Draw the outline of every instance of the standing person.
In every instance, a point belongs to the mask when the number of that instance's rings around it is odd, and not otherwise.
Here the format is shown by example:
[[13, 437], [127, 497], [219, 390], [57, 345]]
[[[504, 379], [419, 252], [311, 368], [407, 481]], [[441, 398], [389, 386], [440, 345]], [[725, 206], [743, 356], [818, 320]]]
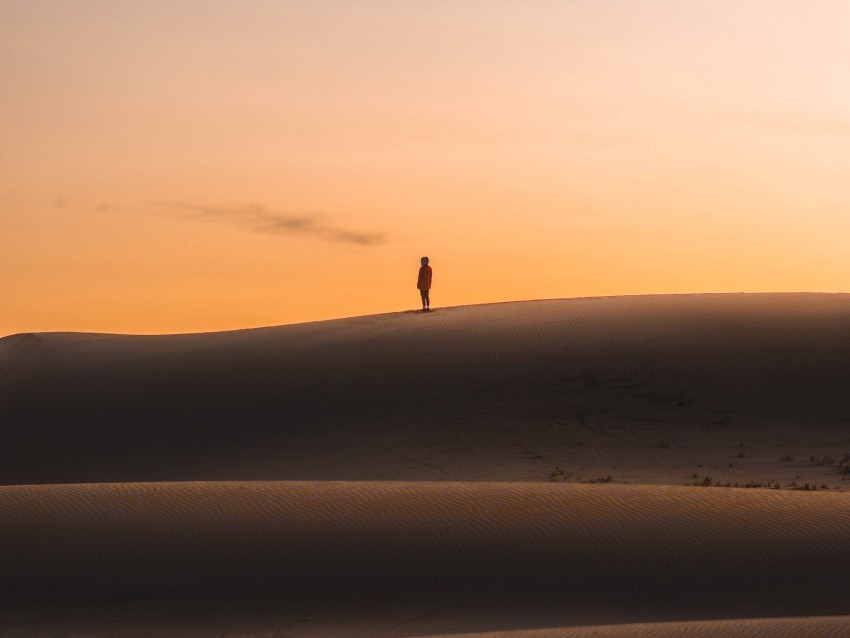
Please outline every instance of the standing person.
[[421, 265], [418, 276], [417, 287], [419, 289], [424, 311], [430, 311], [430, 306], [429, 291], [430, 291], [432, 280], [432, 270], [429, 265], [429, 258], [426, 256], [421, 258]]

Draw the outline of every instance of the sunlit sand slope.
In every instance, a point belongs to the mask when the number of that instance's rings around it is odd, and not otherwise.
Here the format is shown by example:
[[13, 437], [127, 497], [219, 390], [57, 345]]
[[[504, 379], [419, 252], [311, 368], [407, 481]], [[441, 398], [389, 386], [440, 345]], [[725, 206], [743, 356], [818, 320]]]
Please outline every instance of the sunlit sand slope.
[[439, 309], [431, 314], [401, 313], [235, 332], [171, 336], [130, 336], [71, 334], [16, 335], [0, 340], [0, 483], [98, 482], [147, 480], [322, 479], [543, 480], [558, 465], [576, 481], [611, 475], [616, 482], [682, 484], [694, 474], [732, 483], [767, 479], [840, 485], [834, 462], [809, 469], [812, 456], [836, 459], [850, 451], [850, 296], [829, 294], [726, 294], [573, 299]]
[[365, 632], [406, 635], [621, 623], [850, 614], [850, 494], [701, 489], [693, 487], [480, 483], [250, 482], [220, 483], [24, 486], [0, 487], [0, 615], [7, 628], [36, 622], [21, 610], [38, 609], [38, 619], [63, 618], [44, 601], [76, 600], [75, 615], [115, 600], [148, 600], [152, 607], [139, 617], [157, 618], [156, 605], [195, 604], [191, 600], [221, 600], [229, 615], [254, 628], [331, 635]]
[[845, 638], [850, 630], [850, 615], [845, 617], [752, 619], [738, 620], [671, 623], [655, 623], [609, 626], [599, 626], [576, 628], [560, 628], [540, 630], [455, 634], [451, 638]]

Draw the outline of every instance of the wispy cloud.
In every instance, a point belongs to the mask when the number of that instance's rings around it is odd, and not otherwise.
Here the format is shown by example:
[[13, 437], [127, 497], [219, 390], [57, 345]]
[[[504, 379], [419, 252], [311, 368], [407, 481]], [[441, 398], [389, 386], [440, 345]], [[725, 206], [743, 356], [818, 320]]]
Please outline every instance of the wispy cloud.
[[356, 244], [364, 246], [382, 244], [386, 239], [382, 233], [365, 232], [339, 227], [326, 222], [323, 214], [317, 213], [293, 214], [278, 212], [257, 204], [252, 204], [241, 207], [213, 207], [177, 202], [165, 205], [186, 211], [194, 218], [217, 221], [238, 225], [256, 232], [274, 235], [288, 235], [299, 234], [312, 236], [323, 240]]

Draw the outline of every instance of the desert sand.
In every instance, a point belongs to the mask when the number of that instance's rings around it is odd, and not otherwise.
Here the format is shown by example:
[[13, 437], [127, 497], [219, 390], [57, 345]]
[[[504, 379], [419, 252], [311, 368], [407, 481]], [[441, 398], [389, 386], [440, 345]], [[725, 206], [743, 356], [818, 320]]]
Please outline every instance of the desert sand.
[[555, 637], [849, 636], [850, 628], [850, 294], [671, 295], [550, 300], [438, 309], [428, 314], [408, 312], [222, 333], [154, 336], [53, 333], [13, 335], [0, 340], [0, 636], [404, 636], [449, 635]]

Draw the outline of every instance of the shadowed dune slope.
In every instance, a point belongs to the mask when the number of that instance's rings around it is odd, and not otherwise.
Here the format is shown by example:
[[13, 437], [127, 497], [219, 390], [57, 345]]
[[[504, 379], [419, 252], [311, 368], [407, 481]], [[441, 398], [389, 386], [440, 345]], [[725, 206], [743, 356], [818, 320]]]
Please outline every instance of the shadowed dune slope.
[[[0, 487], [0, 629], [27, 627], [26, 601], [39, 600], [39, 622], [62, 616], [44, 603], [73, 597], [76, 612], [111, 598], [148, 600], [152, 605], [197, 598], [227, 601], [230, 622], [241, 617], [247, 627], [259, 631], [273, 626], [286, 635], [412, 635], [622, 623], [792, 616], [831, 616], [850, 612], [850, 494], [753, 490], [708, 490], [691, 487], [509, 483], [235, 482]], [[621, 628], [614, 636], [659, 635]], [[671, 635], [709, 635], [684, 628]], [[829, 620], [824, 622], [822, 635], [829, 636]]]
[[[649, 296], [553, 300], [439, 309], [431, 314], [401, 313], [233, 332], [188, 335], [138, 336], [57, 333], [16, 335], [0, 339], [0, 484], [160, 480], [327, 479], [540, 480], [566, 450], [577, 455], [616, 444], [634, 451], [695, 448], [712, 441], [729, 446], [769, 440], [812, 441], [818, 444], [804, 455], [847, 453], [850, 387], [850, 295], [801, 293]], [[657, 477], [619, 476], [627, 482], [665, 482]], [[683, 464], [702, 463], [696, 456]]]

